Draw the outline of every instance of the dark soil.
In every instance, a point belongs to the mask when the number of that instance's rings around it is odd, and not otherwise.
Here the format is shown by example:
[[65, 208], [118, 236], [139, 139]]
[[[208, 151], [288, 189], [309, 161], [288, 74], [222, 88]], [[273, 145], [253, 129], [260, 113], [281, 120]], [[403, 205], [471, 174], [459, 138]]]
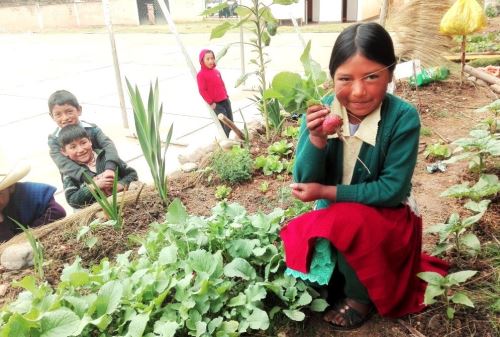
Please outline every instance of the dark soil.
[[[443, 336], [452, 337], [479, 336], [490, 337], [497, 336], [499, 323], [498, 315], [494, 316], [489, 306], [477, 293], [479, 289], [487, 283], [494, 284], [498, 275], [498, 239], [500, 235], [500, 206], [498, 197], [477, 227], [476, 231], [482, 242], [497, 245], [496, 262], [492, 264], [491, 257], [484, 254], [475, 259], [464, 258], [451, 254], [446, 257], [450, 262], [452, 271], [470, 269], [478, 271], [474, 283], [467, 286], [468, 294], [477, 294], [473, 299], [477, 308], [457, 310], [454, 320], [450, 321], [446, 318], [445, 307], [437, 304], [429, 307], [425, 312], [397, 319], [388, 319], [375, 316], [360, 329], [346, 333], [333, 332], [327, 323], [323, 322], [321, 314], [311, 313], [305, 322], [299, 324], [284, 320], [278, 323], [271, 335], [295, 337], [332, 336]], [[458, 81], [450, 80], [439, 83], [433, 83], [416, 91], [403, 83], [398, 86], [396, 94], [410, 101], [420, 108], [423, 127], [431, 130], [431, 136], [421, 136], [421, 152], [414, 176], [413, 190], [426, 226], [444, 222], [452, 212], [464, 213], [463, 202], [438, 196], [450, 186], [462, 182], [477, 179], [466, 172], [466, 164], [460, 163], [448, 167], [447, 173], [428, 174], [426, 170], [427, 161], [422, 153], [426, 145], [438, 142], [448, 142], [467, 135], [470, 129], [487, 115], [473, 111], [495, 100], [490, 90], [466, 82], [461, 85]], [[96, 228], [91, 232], [99, 241], [90, 249], [81, 241], [76, 240], [77, 228], [64, 228], [42, 238], [41, 243], [46, 249], [45, 258], [50, 263], [45, 267], [46, 278], [52, 283], [57, 283], [64, 264], [71, 264], [76, 256], [80, 256], [85, 265], [95, 264], [105, 257], [110, 258], [137, 245], [136, 241], [130, 239], [131, 235], [140, 236], [146, 232], [151, 222], [162, 220], [165, 212], [159, 199], [150, 187], [144, 191], [138, 201], [125, 208], [125, 222], [122, 229], [117, 231], [109, 227]], [[268, 212], [277, 207], [286, 208], [291, 201], [287, 188], [291, 180], [290, 175], [268, 176], [255, 172], [250, 182], [233, 186], [229, 201], [241, 204], [251, 213], [258, 211]], [[216, 181], [208, 183], [205, 176], [198, 174], [183, 174], [169, 179], [170, 198], [180, 198], [191, 214], [209, 215], [213, 206], [219, 201], [215, 198]], [[263, 137], [257, 137], [251, 144], [252, 155], [265, 153], [269, 144]], [[14, 273], [2, 273], [1, 283], [7, 283], [32, 271], [26, 270]], [[431, 249], [436, 240], [434, 236], [424, 235], [424, 248]], [[12, 298], [18, 290], [10, 287], [4, 299]], [[268, 188], [264, 193], [260, 187], [263, 182], [268, 182]]]

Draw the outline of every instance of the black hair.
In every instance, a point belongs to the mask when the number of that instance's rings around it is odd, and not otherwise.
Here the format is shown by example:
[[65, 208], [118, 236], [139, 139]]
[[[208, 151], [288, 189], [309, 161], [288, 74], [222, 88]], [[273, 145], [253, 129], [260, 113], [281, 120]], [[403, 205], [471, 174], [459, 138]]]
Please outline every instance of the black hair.
[[332, 52], [329, 65], [330, 74], [333, 78], [337, 69], [341, 65], [354, 55], [359, 53], [368, 59], [386, 66], [391, 74], [396, 66], [396, 58], [394, 50], [393, 42], [388, 32], [379, 24], [372, 22], [370, 23], [361, 23], [352, 25], [342, 31], [336, 40]]
[[59, 143], [62, 149], [63, 148], [68, 144], [74, 141], [79, 139], [84, 138], [90, 139], [90, 137], [86, 130], [81, 126], [79, 125], [67, 125], [60, 130], [58, 137]]
[[66, 90], [59, 90], [50, 95], [48, 101], [49, 113], [52, 114], [52, 109], [53, 109], [55, 105], [63, 105], [67, 104], [79, 109], [81, 108], [79, 103], [75, 95], [70, 92]]

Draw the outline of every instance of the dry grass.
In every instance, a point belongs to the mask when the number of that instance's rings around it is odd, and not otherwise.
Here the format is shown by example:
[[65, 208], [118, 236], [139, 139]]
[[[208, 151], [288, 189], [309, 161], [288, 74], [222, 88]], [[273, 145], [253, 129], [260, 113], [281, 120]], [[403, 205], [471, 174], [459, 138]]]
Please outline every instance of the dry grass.
[[439, 27], [441, 19], [444, 14], [450, 7], [450, 1], [446, 0], [430, 1], [420, 0], [416, 0], [400, 6], [395, 6], [390, 9], [386, 26], [388, 30], [394, 32], [394, 36], [396, 53], [402, 60], [420, 59], [424, 67], [428, 67], [442, 65], [451, 63], [443, 57], [449, 53], [453, 43], [451, 39], [439, 33]]

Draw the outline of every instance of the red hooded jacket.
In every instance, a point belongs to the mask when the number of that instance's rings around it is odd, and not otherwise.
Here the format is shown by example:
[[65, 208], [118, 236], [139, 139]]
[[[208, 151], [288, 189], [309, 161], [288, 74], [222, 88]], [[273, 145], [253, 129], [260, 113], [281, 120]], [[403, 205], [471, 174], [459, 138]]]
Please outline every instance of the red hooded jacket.
[[198, 72], [197, 77], [198, 88], [201, 95], [205, 101], [209, 104], [220, 102], [228, 98], [227, 92], [223, 81], [220, 73], [215, 67], [211, 69], [207, 68], [203, 61], [203, 59], [206, 53], [211, 51], [207, 49], [203, 49], [199, 55], [199, 61], [202, 69]]

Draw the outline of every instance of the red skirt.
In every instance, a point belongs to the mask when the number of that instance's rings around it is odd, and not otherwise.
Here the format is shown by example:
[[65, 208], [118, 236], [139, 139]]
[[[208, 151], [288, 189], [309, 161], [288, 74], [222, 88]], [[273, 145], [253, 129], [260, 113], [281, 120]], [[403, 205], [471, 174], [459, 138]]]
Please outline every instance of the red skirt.
[[423, 300], [427, 283], [415, 276], [418, 272], [433, 271], [443, 275], [447, 274], [448, 264], [442, 260], [422, 253], [422, 220], [412, 212], [408, 205], [395, 208], [376, 208], [357, 203], [335, 203], [327, 208], [306, 213], [290, 221], [281, 231], [280, 235], [283, 240], [287, 267], [307, 274], [316, 238], [326, 238], [345, 258], [367, 290], [370, 297], [381, 316], [396, 317], [421, 311], [424, 307]]

